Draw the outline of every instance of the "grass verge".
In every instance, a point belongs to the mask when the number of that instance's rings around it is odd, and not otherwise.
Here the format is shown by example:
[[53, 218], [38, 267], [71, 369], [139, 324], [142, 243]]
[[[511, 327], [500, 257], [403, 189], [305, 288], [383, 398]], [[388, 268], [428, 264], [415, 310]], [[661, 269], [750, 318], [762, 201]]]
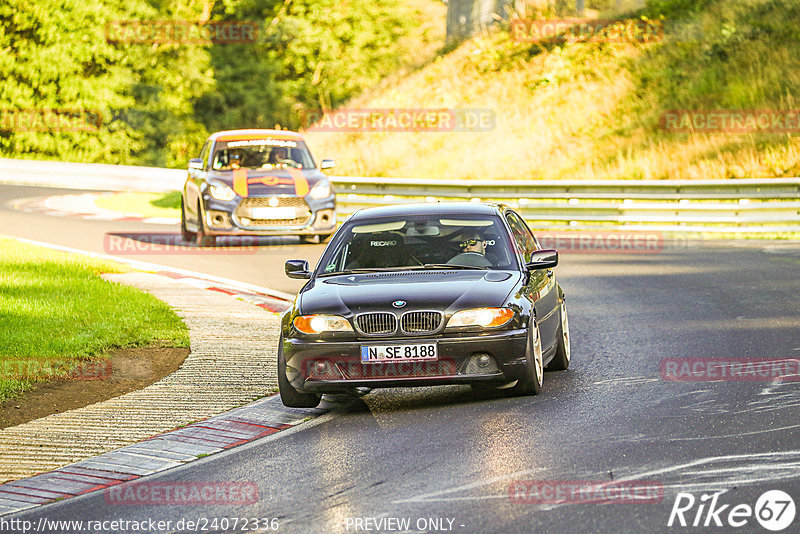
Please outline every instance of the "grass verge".
[[104, 352], [112, 348], [157, 345], [167, 347], [189, 347], [188, 329], [169, 306], [150, 295], [133, 288], [105, 281], [100, 278], [101, 273], [123, 272], [127, 269], [117, 264], [51, 250], [0, 236], [0, 402], [31, 388], [34, 382], [64, 377], [89, 378], [85, 373], [102, 371], [102, 366], [87, 363], [105, 359]]
[[[506, 30], [477, 36], [379, 93], [353, 99], [345, 108], [371, 109], [400, 108], [478, 108], [494, 112], [496, 120], [491, 131], [368, 132], [354, 133], [309, 131], [307, 138], [315, 154], [337, 159], [336, 173], [343, 176], [407, 177], [469, 179], [701, 179], [800, 176], [800, 140], [795, 130], [783, 133], [718, 131], [669, 131], [660, 121], [668, 111], [731, 112], [769, 110], [783, 114], [797, 109], [800, 92], [800, 4], [796, 0], [648, 0], [647, 7], [627, 14], [632, 18], [663, 21], [664, 37], [654, 41], [593, 40], [532, 44]], [[619, 14], [595, 12], [600, 19]]]
[[164, 193], [154, 193], [132, 192], [106, 194], [96, 197], [95, 204], [100, 208], [120, 212], [134, 216], [147, 217], [176, 218], [180, 217], [180, 201], [181, 195], [179, 191]]

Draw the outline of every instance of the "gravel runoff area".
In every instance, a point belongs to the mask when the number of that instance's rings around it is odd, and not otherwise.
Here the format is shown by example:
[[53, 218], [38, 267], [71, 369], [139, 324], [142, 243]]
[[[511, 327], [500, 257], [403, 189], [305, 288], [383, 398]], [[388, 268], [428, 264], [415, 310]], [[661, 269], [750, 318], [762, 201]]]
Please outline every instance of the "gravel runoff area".
[[[276, 354], [280, 323], [280, 315], [229, 294], [198, 287], [187, 281], [150, 273], [135, 272], [105, 276], [110, 280], [132, 285], [149, 292], [173, 307], [189, 328], [191, 352], [178, 370], [146, 388], [72, 411], [54, 414], [31, 422], [0, 430], [0, 483], [16, 480], [59, 468], [131, 445], [166, 431], [209, 418], [273, 393], [277, 385]], [[307, 417], [309, 413], [282, 412], [279, 398], [274, 397], [266, 400], [273, 413], [281, 412], [282, 426], [295, 424]], [[226, 448], [231, 443], [220, 437], [221, 447]], [[11, 485], [2, 485], [0, 491], [12, 490]]]

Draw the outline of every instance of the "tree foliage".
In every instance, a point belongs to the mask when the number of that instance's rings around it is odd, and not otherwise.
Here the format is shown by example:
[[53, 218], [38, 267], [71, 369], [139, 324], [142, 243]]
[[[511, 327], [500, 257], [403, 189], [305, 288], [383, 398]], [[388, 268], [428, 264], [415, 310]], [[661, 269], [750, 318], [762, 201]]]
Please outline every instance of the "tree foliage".
[[[239, 0], [171, 2], [167, 0], [129, 0], [121, 4], [110, 0], [62, 0], [58, 3], [29, 0], [5, 0], [0, 11], [0, 156], [179, 167], [195, 154], [209, 131], [246, 127], [301, 126], [303, 117], [322, 108], [342, 103], [396, 69], [403, 53], [398, 40], [417, 22], [414, 11], [397, 0]], [[110, 28], [120, 21], [131, 21], [143, 27], [158, 21], [183, 21], [201, 25], [209, 21], [253, 21], [259, 29], [257, 40], [230, 44], [157, 38], [144, 43], [110, 39]]]

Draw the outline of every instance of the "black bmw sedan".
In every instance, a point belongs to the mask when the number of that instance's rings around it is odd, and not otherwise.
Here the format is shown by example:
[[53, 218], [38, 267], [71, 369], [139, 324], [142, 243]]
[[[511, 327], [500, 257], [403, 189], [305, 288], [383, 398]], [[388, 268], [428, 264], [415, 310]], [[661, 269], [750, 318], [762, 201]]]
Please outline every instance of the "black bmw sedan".
[[544, 368], [566, 370], [570, 361], [570, 341], [565, 297], [552, 269], [558, 264], [558, 252], [542, 249], [522, 218], [505, 205], [466, 203], [429, 203], [364, 209], [351, 216], [335, 234], [312, 273], [306, 260], [288, 260], [285, 267], [288, 277], [308, 280], [283, 318], [278, 353], [278, 381], [283, 404], [294, 407], [315, 407], [325, 392], [344, 392], [358, 388], [425, 386], [445, 384], [470, 384], [476, 387], [499, 387], [520, 395], [538, 394], [542, 386]]

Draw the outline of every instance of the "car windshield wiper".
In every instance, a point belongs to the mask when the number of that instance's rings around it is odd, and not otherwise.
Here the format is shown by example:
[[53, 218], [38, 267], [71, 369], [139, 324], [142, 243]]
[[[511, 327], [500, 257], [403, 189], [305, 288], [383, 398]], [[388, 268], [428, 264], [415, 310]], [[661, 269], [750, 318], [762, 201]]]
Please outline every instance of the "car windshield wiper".
[[467, 265], [451, 264], [425, 264], [424, 267], [426, 269], [462, 269], [483, 270], [487, 270], [489, 267], [471, 266]]
[[329, 272], [324, 272], [318, 275], [320, 277], [326, 276], [341, 275], [375, 272], [386, 272], [402, 270], [408, 270], [421, 269], [423, 266], [404, 266], [402, 267], [385, 267], [363, 268], [355, 268], [341, 271]]

